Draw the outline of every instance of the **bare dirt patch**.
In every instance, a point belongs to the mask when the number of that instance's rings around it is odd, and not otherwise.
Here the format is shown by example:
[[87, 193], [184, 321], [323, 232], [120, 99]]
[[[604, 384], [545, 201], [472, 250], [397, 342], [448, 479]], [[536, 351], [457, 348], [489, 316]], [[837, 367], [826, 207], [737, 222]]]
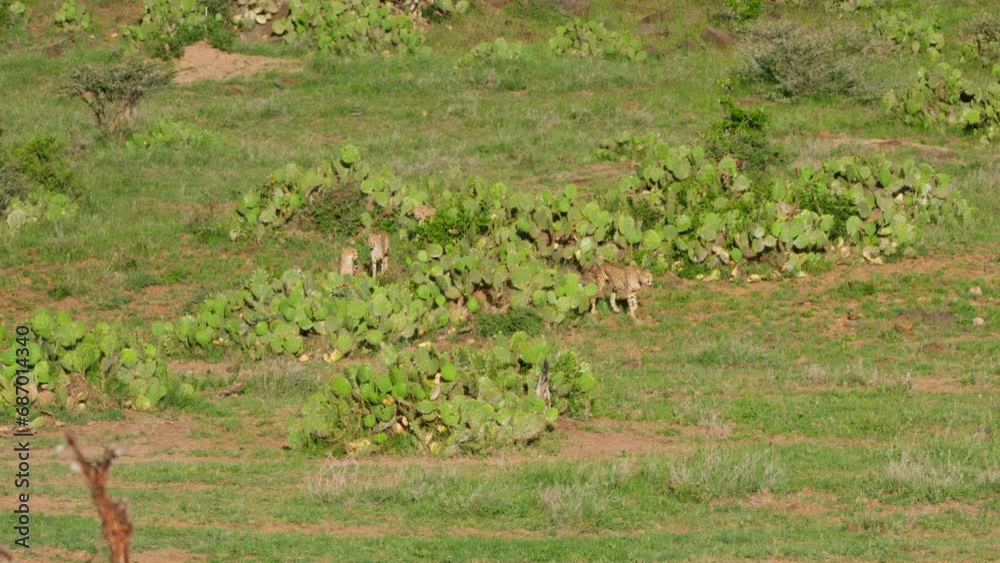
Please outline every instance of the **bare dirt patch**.
[[173, 81], [182, 84], [186, 84], [201, 80], [224, 80], [236, 77], [246, 76], [269, 70], [298, 71], [302, 67], [298, 61], [259, 56], [228, 53], [214, 48], [202, 41], [187, 47], [177, 65], [177, 74]]
[[162, 549], [152, 550], [134, 554], [133, 559], [136, 563], [164, 563], [199, 562], [208, 560], [206, 556], [195, 555], [183, 550], [169, 549]]
[[[94, 555], [86, 551], [78, 550], [70, 550], [52, 547], [36, 546], [33, 544], [30, 549], [17, 552], [18, 557], [17, 561], [24, 563], [31, 562], [47, 563], [72, 561], [91, 562], [95, 560]], [[95, 543], [99, 537], [99, 531], [95, 530]], [[145, 563], [145, 559], [136, 559], [137, 563], [141, 562]]]
[[556, 428], [565, 432], [567, 437], [557, 457], [561, 459], [590, 460], [625, 455], [636, 455], [661, 452], [679, 452], [688, 449], [683, 445], [662, 435], [658, 435], [657, 431], [672, 426], [665, 424], [648, 424], [600, 419], [593, 419], [585, 421], [560, 419], [556, 424]]
[[826, 131], [820, 131], [811, 142], [832, 148], [844, 145], [853, 146], [862, 149], [882, 151], [892, 151], [909, 148], [915, 150], [921, 159], [937, 162], [962, 160], [960, 155], [951, 148], [914, 142], [903, 139], [897, 139], [861, 138], [839, 135]]
[[789, 496], [776, 496], [768, 490], [752, 494], [740, 502], [741, 506], [753, 508], [762, 508], [782, 512], [813, 516], [825, 514], [833, 510], [834, 499], [832, 495], [822, 495], [807, 488]]
[[985, 385], [977, 385], [963, 384], [952, 378], [929, 378], [921, 377], [912, 379], [912, 387], [914, 391], [929, 393], [976, 393], [994, 390], [989, 386]]

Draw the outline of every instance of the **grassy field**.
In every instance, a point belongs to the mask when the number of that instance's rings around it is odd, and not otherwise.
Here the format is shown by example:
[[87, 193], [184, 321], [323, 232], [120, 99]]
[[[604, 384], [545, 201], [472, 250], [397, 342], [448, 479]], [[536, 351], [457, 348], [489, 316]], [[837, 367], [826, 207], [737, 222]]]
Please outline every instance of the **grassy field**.
[[[695, 281], [664, 274], [640, 297], [639, 322], [603, 312], [546, 335], [581, 352], [599, 381], [593, 418], [564, 421], [530, 448], [479, 458], [440, 459], [413, 455], [339, 459], [285, 450], [287, 419], [334, 369], [324, 363], [175, 354], [169, 361], [175, 373], [227, 383], [238, 375], [248, 385], [238, 397], [200, 399], [191, 406], [149, 413], [52, 411], [85, 445], [122, 444], [127, 454], [112, 468], [112, 494], [128, 499], [135, 530], [132, 548], [138, 561], [370, 561], [398, 560], [499, 561], [808, 560], [997, 560], [1000, 546], [1000, 223], [998, 148], [953, 133], [913, 129], [885, 117], [878, 103], [836, 98], [774, 99], [743, 91], [739, 101], [764, 107], [773, 118], [771, 133], [790, 156], [786, 169], [834, 155], [883, 151], [893, 159], [916, 158], [950, 174], [976, 212], [963, 230], [930, 230], [915, 257], [883, 265], [844, 264], [803, 277], [746, 284]], [[204, 146], [136, 151], [98, 138], [91, 114], [82, 103], [57, 91], [78, 64], [112, 62], [121, 48], [111, 37], [121, 2], [95, 2], [98, 31], [54, 50], [55, 32], [38, 23], [0, 55], [3, 139], [50, 133], [65, 142], [83, 190], [79, 217], [62, 227], [40, 222], [0, 236], [0, 318], [10, 326], [45, 305], [91, 320], [118, 320], [141, 332], [155, 321], [174, 319], [213, 291], [234, 288], [255, 269], [334, 269], [343, 242], [297, 231], [256, 244], [229, 241], [225, 221], [239, 196], [288, 161], [309, 165], [347, 143], [357, 144], [369, 160], [415, 182], [432, 176], [449, 185], [475, 175], [527, 191], [573, 184], [594, 195], [633, 170], [631, 164], [597, 161], [597, 145], [620, 132], [655, 132], [673, 143], [694, 143], [719, 115], [720, 84], [741, 59], [739, 47], [718, 48], [700, 37], [722, 2], [687, 0], [665, 3], [665, 33], [644, 36], [653, 56], [635, 63], [548, 56], [542, 46], [554, 27], [571, 16], [556, 2], [522, 0], [480, 9], [428, 31], [432, 55], [341, 60], [310, 55], [281, 45], [240, 42], [236, 51], [279, 58], [279, 66], [255, 75], [172, 85], [141, 106], [139, 130], [167, 117], [207, 133]], [[48, 425], [32, 443], [32, 549], [17, 553], [23, 561], [84, 561], [107, 556], [87, 489], [59, 450], [63, 429]], [[500, 35], [529, 42], [522, 72], [505, 83], [455, 69], [455, 62], [471, 45]], [[900, 86], [926, 61], [917, 54], [875, 58], [862, 72], [874, 92]], [[594, 0], [583, 14], [617, 29], [634, 29], [655, 2]], [[956, 38], [991, 2], [939, 1], [946, 36]], [[867, 26], [871, 15], [831, 16], [821, 8], [787, 7], [767, 16], [808, 23]], [[4, 478], [0, 495], [14, 502], [13, 479]]]

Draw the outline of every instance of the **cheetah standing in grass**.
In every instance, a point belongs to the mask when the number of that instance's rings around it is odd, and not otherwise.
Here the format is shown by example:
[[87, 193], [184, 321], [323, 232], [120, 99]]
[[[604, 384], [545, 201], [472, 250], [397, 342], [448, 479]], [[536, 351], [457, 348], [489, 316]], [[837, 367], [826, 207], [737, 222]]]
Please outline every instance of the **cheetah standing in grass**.
[[384, 274], [389, 262], [388, 256], [389, 254], [389, 237], [387, 233], [380, 231], [369, 235], [367, 240], [371, 250], [370, 254], [372, 277], [376, 277], [380, 271]]
[[591, 313], [596, 313], [596, 300], [603, 295], [606, 288], [610, 287], [610, 294], [609, 299], [612, 310], [616, 313], [620, 312], [617, 302], [618, 298], [626, 298], [628, 305], [628, 313], [631, 318], [636, 319], [637, 301], [637, 292], [644, 286], [651, 286], [653, 281], [652, 273], [634, 266], [618, 266], [610, 264], [596, 266], [585, 273], [582, 280], [586, 283], [591, 281], [597, 285], [598, 291], [591, 299]]
[[423, 224], [425, 220], [431, 218], [436, 214], [436, 210], [434, 207], [427, 205], [416, 205], [412, 211], [415, 218], [417, 219], [419, 224]]
[[358, 256], [357, 250], [352, 247], [343, 248], [340, 259], [339, 272], [342, 276], [356, 275], [356, 264]]

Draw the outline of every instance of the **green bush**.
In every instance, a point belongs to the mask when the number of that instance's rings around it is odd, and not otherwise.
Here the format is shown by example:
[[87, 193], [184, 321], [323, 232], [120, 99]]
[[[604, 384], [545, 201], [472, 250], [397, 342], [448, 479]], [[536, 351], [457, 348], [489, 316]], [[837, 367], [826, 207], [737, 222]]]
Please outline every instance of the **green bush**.
[[50, 391], [54, 394], [56, 403], [67, 408], [77, 407], [79, 403], [122, 406], [147, 411], [163, 401], [171, 391], [180, 395], [193, 395], [193, 388], [171, 377], [155, 346], [126, 337], [121, 329], [101, 322], [88, 329], [82, 322], [72, 319], [67, 313], [38, 309], [27, 323], [33, 333], [27, 343], [28, 357], [17, 354], [18, 345], [14, 344], [0, 353], [0, 393], [7, 404], [13, 405], [16, 391], [14, 385], [18, 370], [28, 370], [29, 384], [39, 391]]
[[995, 73], [994, 81], [986, 88], [978, 88], [962, 77], [962, 72], [945, 63], [941, 63], [931, 70], [921, 68], [915, 80], [904, 90], [890, 90], [883, 98], [883, 109], [908, 124], [924, 127], [948, 127], [976, 136], [984, 142], [993, 142], [1000, 138], [1000, 72]]
[[35, 135], [9, 146], [0, 146], [0, 170], [4, 177], [11, 179], [19, 177], [22, 185], [26, 188], [30, 186], [38, 186], [52, 192], [75, 196], [79, 195], [79, 182], [70, 165], [64, 144], [52, 135]]
[[177, 121], [170, 118], [163, 118], [151, 124], [148, 128], [133, 135], [125, 144], [126, 148], [131, 151], [186, 148], [198, 148], [205, 149], [216, 145], [222, 141], [217, 134], [188, 123]]
[[646, 157], [648, 151], [657, 143], [662, 141], [658, 136], [652, 133], [643, 135], [631, 134], [621, 134], [612, 141], [602, 143], [596, 153], [597, 158], [604, 161], [623, 162], [633, 160], [640, 160]]
[[289, 0], [289, 17], [272, 22], [272, 30], [275, 35], [282, 36], [289, 42], [307, 44], [321, 51], [341, 55], [352, 55], [366, 53], [412, 53], [424, 50], [424, 35], [411, 18], [381, 0], [343, 0], [339, 2], [330, 2], [326, 0]]
[[435, 21], [443, 20], [453, 16], [463, 14], [469, 9], [470, 5], [469, 0], [391, 0], [391, 3], [399, 9], [408, 13], [415, 18], [420, 17]]
[[[370, 172], [360, 161], [358, 149], [350, 145], [342, 148], [338, 157], [322, 163], [314, 170], [304, 170], [296, 164], [290, 164], [281, 169], [274, 171], [263, 185], [246, 193], [237, 205], [232, 221], [230, 235], [233, 240], [252, 234], [257, 241], [289, 222], [298, 211], [308, 204], [310, 218], [316, 227], [329, 233], [354, 235], [362, 213], [367, 210], [367, 205], [361, 208], [349, 207], [352, 203], [367, 200], [357, 186], [360, 182], [368, 180]], [[339, 219], [346, 221], [343, 225], [334, 224]]]
[[363, 215], [368, 208], [368, 197], [359, 188], [358, 184], [344, 178], [326, 187], [311, 197], [306, 214], [311, 227], [320, 232], [338, 238], [346, 238], [353, 237], [364, 228]]
[[768, 116], [762, 108], [745, 109], [737, 107], [730, 99], [721, 99], [724, 115], [721, 121], [713, 123], [704, 137], [705, 148], [708, 155], [717, 160], [729, 156], [735, 158], [741, 167], [761, 172], [770, 165], [781, 163], [784, 159], [783, 152], [779, 146], [772, 142], [767, 132]]
[[860, 70], [863, 65], [864, 42], [859, 37], [827, 29], [810, 29], [793, 24], [767, 23], [756, 25], [748, 30], [747, 63], [735, 73], [736, 82], [750, 85], [759, 84], [781, 97], [788, 98], [815, 96], [846, 96], [865, 99], [870, 93], [864, 88]]
[[[324, 389], [309, 398], [289, 427], [289, 445], [301, 448], [323, 447], [339, 453], [362, 453], [384, 449], [388, 444], [437, 454], [486, 453], [496, 449], [526, 444], [536, 439], [561, 415], [588, 415], [596, 381], [588, 368], [573, 352], [560, 352], [548, 343], [529, 338], [526, 333], [516, 333], [509, 338], [496, 339], [489, 350], [478, 352], [459, 347], [442, 352], [430, 347], [409, 349], [383, 355], [384, 367], [375, 371], [369, 365], [354, 366], [332, 377]], [[551, 408], [537, 392], [542, 372], [548, 372]]]
[[92, 16], [89, 10], [75, 0], [68, 0], [63, 2], [52, 18], [54, 23], [62, 32], [76, 32], [89, 30], [92, 24]]
[[871, 10], [879, 6], [880, 0], [826, 0], [826, 9], [829, 11], [835, 11], [843, 13], [852, 13], [860, 11]]
[[876, 262], [909, 251], [918, 240], [922, 225], [938, 222], [955, 223], [969, 217], [969, 205], [953, 193], [948, 175], [936, 173], [930, 165], [908, 162], [899, 167], [879, 157], [829, 159], [817, 169], [803, 167], [792, 181], [774, 180], [768, 185], [752, 180], [740, 172], [734, 159], [728, 156], [717, 163], [707, 158], [703, 147], [671, 147], [661, 144], [650, 151], [650, 156], [638, 166], [637, 175], [621, 180], [610, 197], [629, 212], [645, 205], [645, 214], [655, 216], [659, 223], [645, 223], [642, 228], [653, 231], [661, 242], [660, 253], [669, 247], [674, 249], [673, 259], [705, 266], [710, 270], [725, 268], [734, 276], [745, 275], [745, 268], [755, 263], [769, 263], [784, 272], [798, 272], [803, 266], [827, 260], [827, 251]]
[[543, 327], [543, 320], [530, 309], [512, 309], [507, 311], [493, 313], [483, 312], [476, 317], [476, 329], [481, 337], [492, 337], [498, 335], [509, 335], [520, 331], [531, 335], [538, 334]]
[[613, 59], [625, 59], [631, 61], [637, 61], [645, 59], [646, 55], [638, 38], [627, 33], [620, 33], [607, 30], [602, 23], [594, 21], [584, 21], [578, 18], [568, 24], [557, 27], [554, 36], [549, 39], [548, 46], [550, 51], [557, 55], [567, 54], [585, 57], [595, 57]]
[[516, 62], [521, 59], [523, 51], [523, 44], [519, 42], [509, 42], [501, 36], [493, 41], [488, 41], [477, 44], [476, 46], [458, 60], [457, 66], [464, 67], [501, 62]]
[[987, 67], [1000, 64], [1000, 16], [994, 14], [986, 16], [974, 23], [970, 31], [971, 39], [962, 46], [962, 58], [966, 61], [976, 61]]
[[126, 39], [143, 46], [150, 55], [157, 58], [168, 59], [179, 57], [183, 52], [184, 47], [205, 38], [209, 38], [214, 46], [221, 48], [228, 47], [234, 40], [230, 22], [229, 5], [225, 0], [144, 0], [143, 18], [139, 24], [122, 26], [122, 34]]
[[445, 245], [462, 241], [474, 241], [479, 237], [488, 233], [490, 226], [490, 218], [488, 214], [488, 210], [481, 207], [472, 208], [466, 206], [454, 205], [437, 211], [435, 215], [427, 219], [413, 228], [413, 239], [424, 245], [431, 244]]
[[881, 36], [889, 39], [895, 43], [916, 53], [925, 52], [933, 58], [939, 57], [946, 41], [941, 30], [940, 22], [933, 18], [921, 18], [915, 17], [904, 11], [894, 10], [892, 11], [883, 11], [874, 25], [875, 31]]
[[23, 2], [15, 0], [14, 1], [0, 0], [0, 32], [6, 31], [23, 22], [27, 19], [25, 6]]
[[763, 4], [763, 0], [725, 0], [726, 7], [729, 11], [738, 21], [743, 22], [755, 19], [760, 15]]
[[75, 217], [77, 210], [76, 200], [80, 192], [79, 183], [69, 164], [64, 145], [52, 136], [38, 135], [10, 145], [0, 145], [0, 214], [13, 232], [25, 224], [42, 220], [58, 223]]

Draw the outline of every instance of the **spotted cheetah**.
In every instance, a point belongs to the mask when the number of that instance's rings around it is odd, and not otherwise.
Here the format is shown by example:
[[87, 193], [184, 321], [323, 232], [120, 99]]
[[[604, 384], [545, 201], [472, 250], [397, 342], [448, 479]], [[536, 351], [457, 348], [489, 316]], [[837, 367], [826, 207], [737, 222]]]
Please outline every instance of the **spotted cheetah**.
[[419, 224], [423, 224], [426, 219], [433, 217], [436, 213], [436, 209], [429, 205], [416, 205], [412, 211], [414, 216], [418, 221]]
[[387, 233], [380, 231], [368, 236], [367, 240], [371, 250], [370, 254], [372, 277], [376, 277], [379, 272], [384, 273], [388, 266], [389, 261], [388, 257], [389, 253], [389, 237]]
[[638, 305], [637, 300], [637, 292], [644, 286], [651, 286], [653, 281], [652, 273], [634, 266], [618, 266], [610, 264], [596, 266], [585, 273], [583, 279], [585, 283], [592, 282], [598, 286], [598, 292], [591, 299], [591, 314], [596, 313], [596, 302], [599, 297], [603, 296], [605, 288], [610, 287], [610, 303], [612, 310], [616, 313], [620, 312], [617, 302], [618, 298], [623, 297], [627, 299], [629, 316], [635, 320]]
[[339, 274], [343, 276], [355, 275], [357, 266], [356, 265], [358, 254], [356, 249], [352, 247], [343, 248], [340, 259]]

